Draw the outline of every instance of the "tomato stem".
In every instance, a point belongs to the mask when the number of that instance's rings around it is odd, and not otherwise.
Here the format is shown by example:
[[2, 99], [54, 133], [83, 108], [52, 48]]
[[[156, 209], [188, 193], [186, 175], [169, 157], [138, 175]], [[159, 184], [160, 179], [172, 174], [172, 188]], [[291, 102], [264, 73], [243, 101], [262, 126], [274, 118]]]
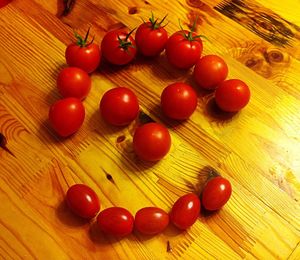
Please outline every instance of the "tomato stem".
[[80, 35], [75, 31], [74, 30], [74, 35], [77, 40], [76, 44], [81, 47], [86, 47], [92, 44], [94, 40], [95, 36], [93, 36], [93, 38], [88, 44], [88, 39], [90, 32], [90, 26], [86, 33], [84, 40], [83, 37]]
[[160, 22], [158, 22], [158, 18], [155, 19], [154, 16], [153, 12], [151, 12], [151, 18], [150, 16], [149, 20], [151, 24], [151, 29], [154, 30], [155, 30], [161, 27], [165, 27], [167, 24], [163, 26], [162, 25], [162, 24], [166, 18], [167, 16], [166, 14]]

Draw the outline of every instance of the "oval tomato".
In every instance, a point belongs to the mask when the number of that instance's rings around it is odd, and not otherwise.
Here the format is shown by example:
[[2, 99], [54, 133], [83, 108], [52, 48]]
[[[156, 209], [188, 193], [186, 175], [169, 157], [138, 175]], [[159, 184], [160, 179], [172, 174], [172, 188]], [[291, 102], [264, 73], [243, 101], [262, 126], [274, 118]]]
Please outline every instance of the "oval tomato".
[[201, 87], [207, 89], [212, 89], [216, 88], [218, 84], [219, 84], [225, 80], [228, 74], [228, 69], [227, 65], [224, 60], [220, 57], [216, 55], [209, 55], [202, 57], [196, 64], [194, 70], [194, 78], [197, 84]]
[[68, 98], [62, 99], [56, 102], [50, 107], [49, 114], [49, 120], [51, 125], [56, 132], [61, 136], [66, 137], [74, 133], [79, 130], [84, 121], [85, 115], [85, 109], [83, 105], [79, 99], [70, 97]]
[[222, 177], [218, 176], [208, 181], [204, 188], [202, 192], [201, 201], [204, 208], [211, 211], [220, 209], [222, 207], [226, 204], [230, 197], [232, 192], [232, 188], [230, 182], [226, 179]]
[[131, 213], [127, 210], [123, 208], [119, 207], [112, 207], [104, 210], [100, 212], [97, 218], [97, 223], [100, 228], [101, 231], [108, 234], [120, 237], [126, 236], [130, 234], [132, 232], [134, 224], [134, 219]]
[[136, 213], [135, 218], [134, 226], [136, 230], [143, 234], [148, 235], [153, 235], [157, 234], [161, 232], [168, 226], [169, 222], [169, 215], [163, 210], [159, 208], [155, 207], [146, 207], [141, 209]]
[[163, 158], [167, 154], [170, 149], [171, 145], [171, 137], [167, 128], [160, 124], [156, 123], [147, 123], [137, 128], [134, 134], [133, 139], [133, 147], [136, 154], [140, 159], [147, 161], [157, 161]]
[[166, 46], [166, 55], [168, 60], [170, 64], [177, 68], [182, 69], [188, 69], [192, 67], [199, 59], [201, 55], [203, 48], [202, 40], [198, 37], [196, 33], [191, 31], [182, 30], [175, 33], [168, 39]]
[[135, 58], [136, 54], [136, 45], [135, 41], [131, 35], [132, 31], [129, 33], [126, 32], [121, 30], [115, 30], [108, 32], [103, 38], [101, 43], [101, 47], [102, 53], [106, 60], [111, 63], [117, 65], [123, 65], [127, 64], [133, 60]]
[[59, 74], [57, 80], [57, 85], [60, 92], [63, 97], [74, 97], [83, 100], [88, 94], [90, 90], [91, 86], [91, 80], [88, 74], [83, 70], [79, 68], [73, 67], [67, 67], [69, 68], [64, 68]]
[[77, 43], [73, 43], [67, 46], [65, 53], [66, 61], [69, 66], [81, 68], [82, 69], [88, 73], [91, 73], [96, 70], [100, 63], [101, 59], [101, 52], [99, 46], [96, 44], [91, 42], [89, 43], [87, 42], [89, 33], [89, 29], [84, 39], [79, 35], [75, 33], [75, 36], [77, 40]]
[[197, 95], [194, 89], [190, 86], [184, 83], [178, 82], [179, 83], [174, 83], [166, 87], [163, 91], [161, 97], [161, 107], [164, 114], [169, 117], [173, 119], [180, 120], [184, 120], [189, 118], [195, 110], [197, 106]]
[[134, 92], [127, 88], [123, 87], [118, 87], [110, 90], [105, 93], [102, 98], [100, 102], [100, 110], [101, 114], [105, 121], [113, 125], [120, 126], [128, 125], [132, 121], [138, 116], [139, 109], [139, 105], [138, 100]]
[[70, 209], [77, 215], [83, 218], [92, 218], [96, 216], [100, 209], [100, 203], [96, 193], [89, 187], [83, 184], [75, 184], [68, 189], [66, 196], [66, 201]]
[[189, 193], [179, 198], [174, 204], [170, 213], [170, 221], [178, 228], [184, 230], [191, 226], [195, 223], [199, 216], [201, 204], [200, 205], [200, 200], [198, 196], [192, 193]]
[[229, 112], [236, 112], [245, 107], [248, 103], [250, 99], [250, 91], [248, 87], [243, 81], [236, 79], [229, 79], [231, 80], [222, 81], [224, 82], [220, 83], [215, 93], [215, 100], [217, 105], [223, 110]]

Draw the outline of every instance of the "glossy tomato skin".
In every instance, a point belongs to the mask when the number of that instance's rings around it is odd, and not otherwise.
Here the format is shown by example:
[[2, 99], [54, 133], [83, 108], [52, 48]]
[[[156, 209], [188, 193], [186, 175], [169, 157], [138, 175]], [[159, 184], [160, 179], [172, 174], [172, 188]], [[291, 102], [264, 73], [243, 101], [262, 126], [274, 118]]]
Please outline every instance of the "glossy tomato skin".
[[192, 115], [195, 110], [197, 106], [197, 95], [195, 91], [191, 86], [181, 82], [177, 82], [179, 83], [174, 83], [166, 87], [163, 91], [161, 95], [161, 107], [164, 114], [168, 117], [177, 120], [183, 120], [187, 119]]
[[90, 219], [96, 216], [100, 209], [100, 202], [98, 198], [96, 193], [89, 187], [87, 185], [81, 184], [75, 184], [68, 189], [66, 196], [66, 200], [67, 204], [72, 211], [77, 215], [83, 218]]
[[202, 205], [205, 209], [212, 211], [217, 210], [223, 207], [227, 202], [230, 198], [232, 192], [232, 188], [230, 182], [226, 179], [220, 176], [218, 176], [208, 181], [203, 190], [202, 193], [201, 199]]
[[170, 213], [170, 221], [178, 228], [182, 230], [184, 230], [188, 228], [194, 224], [198, 218], [200, 213], [201, 205], [200, 200], [198, 196], [192, 193], [190, 193], [181, 197], [175, 202]]
[[123, 126], [127, 125], [131, 122], [138, 116], [139, 110], [139, 103], [137, 98], [133, 91], [127, 88], [123, 87], [118, 87], [109, 90], [104, 94], [100, 102], [100, 110], [101, 114], [105, 121], [112, 125], [119, 126]]
[[[170, 64], [177, 68], [182, 69], [188, 69], [192, 67], [199, 59], [202, 53], [203, 47], [202, 41], [200, 38], [196, 38], [192, 41], [187, 39], [184, 35], [186, 35], [190, 32], [184, 30], [174, 33], [168, 40], [166, 46], [166, 55], [168, 60]], [[194, 38], [197, 34], [193, 32], [192, 34]]]
[[118, 207], [112, 207], [104, 210], [100, 212], [97, 218], [97, 223], [101, 231], [107, 234], [119, 237], [123, 237], [128, 235], [132, 232], [134, 225], [134, 218], [130, 212], [124, 208]]
[[236, 112], [240, 110], [245, 107], [248, 103], [250, 99], [250, 92], [249, 88], [243, 81], [236, 79], [229, 79], [231, 80], [222, 81], [224, 82], [220, 83], [215, 93], [215, 99], [216, 103], [219, 107], [221, 109], [228, 112]]
[[4, 7], [5, 6], [11, 2], [13, 1], [11, 0], [0, 0], [0, 8]]
[[152, 56], [156, 56], [160, 54], [164, 49], [168, 39], [168, 34], [166, 30], [162, 27], [156, 28], [158, 29], [153, 29], [151, 22], [148, 22], [141, 24], [138, 28], [135, 35], [135, 39], [138, 50], [142, 55], [151, 57]]
[[57, 80], [57, 84], [59, 91], [63, 97], [73, 97], [77, 98], [81, 100], [85, 99], [89, 92], [91, 87], [91, 80], [88, 74], [83, 70], [79, 68], [75, 67], [67, 67], [69, 68], [64, 68], [59, 74]]
[[136, 230], [142, 234], [149, 235], [154, 235], [162, 232], [168, 226], [169, 222], [169, 215], [163, 210], [159, 208], [155, 207], [146, 207], [141, 209], [136, 213], [135, 218], [134, 226]]
[[100, 63], [102, 54], [98, 45], [94, 43], [92, 43], [86, 46], [82, 46], [82, 47], [74, 43], [69, 45], [68, 45], [65, 52], [66, 61], [69, 66], [73, 67], [77, 67], [82, 69], [88, 73], [91, 73], [97, 69]]
[[85, 109], [82, 103], [79, 99], [70, 97], [70, 98], [61, 99], [56, 102], [50, 107], [49, 114], [49, 119], [50, 123], [53, 128], [60, 136], [65, 137], [69, 136], [79, 130], [84, 121], [85, 115]]
[[[128, 36], [127, 32], [120, 30], [115, 30], [108, 32], [103, 38], [101, 43], [101, 47], [102, 53], [106, 60], [111, 63], [117, 65], [124, 65], [129, 63], [135, 58], [137, 50], [135, 41], [132, 36], [129, 36], [127, 40], [126, 41], [127, 34]], [[120, 39], [125, 42], [129, 43], [131, 44], [126, 47], [122, 47], [119, 39]]]
[[216, 55], [207, 55], [198, 60], [198, 61], [195, 66], [194, 71], [194, 78], [197, 84], [201, 87], [205, 89], [215, 89], [218, 85], [219, 84], [225, 80], [228, 74], [228, 67], [224, 60], [220, 57]]
[[163, 158], [167, 154], [170, 149], [171, 145], [171, 137], [167, 128], [161, 124], [155, 123], [147, 123], [137, 128], [134, 134], [133, 141], [133, 147], [136, 154], [140, 159], [147, 161], [157, 161]]

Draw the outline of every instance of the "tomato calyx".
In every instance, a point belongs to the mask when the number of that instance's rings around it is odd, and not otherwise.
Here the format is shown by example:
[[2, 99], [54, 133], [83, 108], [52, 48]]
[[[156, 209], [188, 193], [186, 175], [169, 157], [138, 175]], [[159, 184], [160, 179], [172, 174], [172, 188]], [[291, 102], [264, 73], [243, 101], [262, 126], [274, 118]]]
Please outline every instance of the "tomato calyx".
[[167, 24], [166, 24], [163, 26], [162, 25], [162, 24], [166, 18], [167, 16], [167, 14], [163, 17], [161, 21], [158, 22], [158, 18], [155, 19], [154, 16], [153, 12], [151, 12], [151, 17], [149, 19], [150, 24], [151, 22], [151, 26], [150, 26], [152, 30], [155, 30], [161, 28], [161, 27], [165, 27]]
[[87, 47], [93, 43], [95, 37], [94, 35], [92, 39], [89, 43], [88, 40], [88, 39], [90, 31], [90, 26], [85, 36], [85, 38], [84, 38], [75, 31], [74, 34], [74, 35], [77, 40], [76, 44], [81, 47]]
[[128, 40], [129, 38], [136, 28], [135, 28], [133, 29], [127, 34], [125, 39], [123, 40], [121, 39], [119, 35], [118, 36], [119, 43], [119, 47], [125, 50], [126, 51], [127, 51], [129, 47], [134, 48], [136, 47], [129, 41]]
[[198, 15], [194, 21], [192, 28], [186, 33], [184, 32], [187, 31], [183, 29], [179, 19], [179, 25], [182, 31], [182, 34], [185, 39], [191, 42], [194, 41], [195, 41], [199, 38], [203, 38], [207, 40], [209, 39], [204, 35], [199, 35], [193, 36], [194, 31], [195, 32], [197, 20], [198, 20]]

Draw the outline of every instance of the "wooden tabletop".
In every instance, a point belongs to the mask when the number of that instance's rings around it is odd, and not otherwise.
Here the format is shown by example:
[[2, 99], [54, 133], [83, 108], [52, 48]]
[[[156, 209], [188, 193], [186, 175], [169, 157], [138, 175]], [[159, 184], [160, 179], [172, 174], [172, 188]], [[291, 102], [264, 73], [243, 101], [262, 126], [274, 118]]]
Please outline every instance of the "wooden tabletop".
[[[242, 1], [232, 0], [188, 0], [184, 1], [152, 0], [101, 1], [93, 0], [77, 1], [69, 14], [63, 15], [63, 1], [29, 0], [14, 0], [0, 10], [0, 131], [7, 141], [6, 149], [0, 149], [0, 259], [237, 259], [241, 258], [260, 259], [300, 259], [300, 99], [300, 2], [292, 0], [281, 1], [271, 0]], [[85, 101], [86, 117], [82, 128], [72, 137], [62, 140], [51, 129], [47, 120], [50, 105], [60, 98], [56, 85], [57, 74], [66, 64], [64, 54], [66, 46], [73, 41], [73, 29], [82, 34], [90, 27], [96, 43], [100, 43], [103, 36], [109, 29], [126, 27], [132, 29], [148, 18], [152, 10], [159, 19], [167, 14], [169, 35], [178, 30], [178, 18], [186, 29], [190, 27], [198, 15], [197, 32], [206, 36], [210, 41], [204, 40], [204, 53], [221, 55], [229, 66], [229, 78], [239, 78], [249, 85], [252, 95], [250, 102], [241, 112], [229, 116], [214, 109], [212, 93], [201, 91], [192, 80], [191, 71], [178, 71], [168, 64], [164, 54], [154, 59], [137, 58], [132, 64], [118, 69], [105, 63], [92, 75], [92, 90]], [[142, 207], [157, 206], [168, 211], [179, 196], [189, 192], [200, 192], [209, 173], [212, 168], [231, 181], [233, 188], [232, 197], [222, 210], [207, 216], [202, 214], [191, 228], [183, 233], [171, 226], [162, 234], [152, 237], [145, 237], [136, 233], [120, 240], [102, 235], [93, 222], [82, 221], [73, 215], [64, 203], [65, 192], [73, 183], [84, 183], [92, 187], [100, 197], [102, 210], [113, 205], [127, 208], [133, 214]], [[136, 123], [124, 128], [112, 127], [103, 122], [98, 109], [100, 100], [104, 92], [116, 86], [128, 86], [137, 94], [144, 114], [139, 117], [148, 117], [169, 127], [172, 138], [172, 146], [168, 156], [156, 164], [145, 163], [137, 159], [132, 150], [132, 134]], [[158, 106], [162, 89], [169, 84], [178, 81], [188, 82], [198, 90], [198, 108], [190, 119], [182, 124], [163, 117]]]

